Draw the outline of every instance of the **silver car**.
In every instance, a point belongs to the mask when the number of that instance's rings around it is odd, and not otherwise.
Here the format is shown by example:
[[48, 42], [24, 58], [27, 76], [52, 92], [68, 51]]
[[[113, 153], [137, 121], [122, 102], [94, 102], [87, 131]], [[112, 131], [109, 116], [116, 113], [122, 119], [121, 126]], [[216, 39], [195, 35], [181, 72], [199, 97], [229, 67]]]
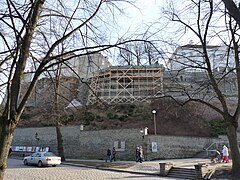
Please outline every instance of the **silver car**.
[[51, 166], [55, 167], [56, 165], [60, 165], [61, 163], [61, 157], [56, 156], [56, 155], [51, 152], [37, 152], [35, 153], [30, 156], [28, 156], [24, 157], [23, 162], [26, 165], [31, 165], [29, 164], [36, 165], [39, 167], [46, 166]]

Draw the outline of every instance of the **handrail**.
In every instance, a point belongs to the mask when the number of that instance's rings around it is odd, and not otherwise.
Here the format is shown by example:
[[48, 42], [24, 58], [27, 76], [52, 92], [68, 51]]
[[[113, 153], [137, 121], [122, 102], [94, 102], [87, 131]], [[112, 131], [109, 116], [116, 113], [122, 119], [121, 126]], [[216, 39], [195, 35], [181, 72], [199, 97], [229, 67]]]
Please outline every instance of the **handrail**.
[[[219, 150], [219, 148], [220, 150], [219, 145], [224, 145], [224, 144], [228, 146], [229, 148], [229, 144], [228, 140], [222, 140], [220, 141], [211, 143], [210, 146], [208, 146], [205, 150], [207, 154], [207, 156], [209, 156], [209, 152], [211, 152], [213, 150]], [[240, 145], [240, 141], [237, 141], [239, 145]], [[215, 144], [215, 148], [212, 149], [212, 148]]]
[[217, 143], [215, 142], [212, 143], [212, 144], [205, 149], [207, 151], [214, 145]]

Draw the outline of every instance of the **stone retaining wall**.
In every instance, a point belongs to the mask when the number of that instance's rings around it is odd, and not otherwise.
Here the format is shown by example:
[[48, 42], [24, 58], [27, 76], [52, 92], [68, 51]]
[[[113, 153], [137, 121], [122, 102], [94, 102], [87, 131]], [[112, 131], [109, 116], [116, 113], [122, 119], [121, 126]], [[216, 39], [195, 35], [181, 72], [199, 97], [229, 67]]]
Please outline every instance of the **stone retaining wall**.
[[[159, 159], [180, 158], [185, 158], [192, 157], [198, 153], [199, 152], [203, 151], [203, 148], [205, 148], [209, 146], [213, 142], [217, 140], [218, 139], [203, 137], [194, 137], [174, 136], [149, 136], [148, 144], [151, 146], [152, 142], [157, 142], [157, 149], [158, 151], [154, 153], [154, 152], [149, 153], [148, 157], [151, 159]], [[147, 149], [151, 150], [151, 147]]]
[[[140, 133], [140, 129], [126, 129], [110, 130], [88, 131], [81, 131], [79, 126], [74, 126], [70, 127], [62, 127], [61, 130], [63, 138], [64, 149], [66, 158], [95, 159], [105, 159], [107, 148], [111, 148], [115, 146], [117, 150], [117, 159], [126, 160], [135, 160], [135, 151], [136, 147], [142, 145], [144, 151], [145, 159], [149, 160], [156, 159], [179, 158], [191, 157], [205, 148], [209, 146], [213, 142], [218, 139], [201, 137], [188, 137], [153, 135], [148, 135], [143, 138]], [[49, 146], [51, 151], [57, 153], [56, 127], [44, 127], [42, 128], [19, 128], [15, 130], [14, 137], [12, 143], [13, 146], [19, 145], [24, 146], [37, 146], [44, 147]], [[152, 152], [152, 142], [156, 142], [157, 146], [157, 152]], [[37, 132], [39, 140], [36, 139], [35, 135]]]

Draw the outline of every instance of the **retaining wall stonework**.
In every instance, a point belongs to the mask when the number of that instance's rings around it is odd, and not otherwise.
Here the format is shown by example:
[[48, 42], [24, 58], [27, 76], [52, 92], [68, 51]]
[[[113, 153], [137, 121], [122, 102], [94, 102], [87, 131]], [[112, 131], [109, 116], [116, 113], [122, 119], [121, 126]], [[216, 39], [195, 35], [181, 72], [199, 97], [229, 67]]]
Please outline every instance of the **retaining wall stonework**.
[[[50, 150], [57, 153], [57, 145], [56, 132], [56, 128], [54, 127], [45, 127], [43, 128], [19, 128], [15, 129], [13, 138], [12, 143], [13, 146], [35, 146], [44, 147], [48, 146], [52, 148]], [[37, 132], [39, 140], [37, 140], [35, 136]]]
[[[151, 146], [152, 142], [157, 142], [157, 152], [152, 152], [148, 154], [149, 159], [159, 159], [180, 158], [185, 158], [192, 157], [198, 153], [199, 152], [203, 151], [203, 147], [204, 149], [217, 140], [218, 139], [213, 138], [201, 137], [195, 137], [175, 136], [149, 136], [148, 144]], [[151, 147], [150, 146], [150, 149], [151, 151]]]
[[[89, 131], [80, 131], [80, 127], [66, 127], [62, 128], [62, 132], [64, 145], [65, 154], [67, 158], [78, 158], [85, 159], [83, 158], [98, 159], [105, 159], [107, 149], [110, 148], [111, 150], [113, 146], [116, 146], [118, 159], [133, 159], [135, 156], [135, 150], [136, 146], [138, 146], [141, 141], [141, 137], [140, 133], [138, 129], [129, 129], [111, 130]], [[125, 149], [120, 149], [121, 145], [121, 141], [123, 145], [125, 141]], [[114, 144], [114, 142], [118, 142], [118, 145]]]
[[[111, 149], [114, 145], [117, 150], [117, 159], [124, 160], [135, 160], [135, 151], [136, 147], [142, 145], [143, 147], [145, 159], [149, 160], [156, 159], [179, 158], [191, 157], [202, 150], [207, 147], [213, 142], [218, 140], [214, 138], [196, 137], [165, 136], [159, 135], [148, 135], [143, 138], [140, 133], [140, 129], [127, 129], [109, 130], [87, 131], [81, 131], [79, 126], [74, 126], [70, 127], [62, 127], [61, 129], [63, 140], [65, 158], [94, 159], [105, 159], [107, 148]], [[57, 154], [57, 150], [56, 127], [44, 127], [42, 128], [19, 128], [15, 130], [12, 145], [15, 146], [37, 146], [44, 147], [49, 146], [51, 151]], [[152, 142], [156, 142], [157, 146], [157, 152], [152, 152]], [[37, 132], [39, 140], [34, 137]]]

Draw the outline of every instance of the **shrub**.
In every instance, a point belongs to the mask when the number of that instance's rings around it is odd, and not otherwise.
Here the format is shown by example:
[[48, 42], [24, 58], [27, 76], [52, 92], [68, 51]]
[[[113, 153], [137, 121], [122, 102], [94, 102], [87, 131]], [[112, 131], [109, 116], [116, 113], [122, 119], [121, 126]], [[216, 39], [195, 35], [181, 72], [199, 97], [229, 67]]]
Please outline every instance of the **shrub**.
[[226, 133], [226, 126], [224, 120], [215, 120], [217, 119], [209, 121], [209, 125], [211, 130], [211, 134], [212, 136], [225, 135]]
[[90, 125], [90, 121], [86, 119], [85, 118], [84, 125]]
[[107, 112], [107, 116], [109, 119], [113, 119], [114, 118], [114, 114], [110, 112], [108, 114]]
[[99, 122], [103, 122], [103, 117], [98, 115], [96, 117], [96, 121]]
[[126, 115], [122, 115], [117, 118], [121, 121], [126, 121], [128, 119], [125, 119], [129, 116]]
[[64, 114], [66, 115], [62, 115], [60, 118], [60, 122], [64, 124], [66, 124], [72, 121], [74, 121], [74, 115], [72, 114], [68, 115]]
[[94, 121], [95, 119], [95, 115], [92, 113], [87, 111], [84, 113], [84, 117], [86, 118], [83, 118], [87, 121]]
[[24, 112], [23, 112], [21, 116], [22, 119], [30, 119], [31, 115]]
[[108, 118], [111, 119], [118, 119], [118, 115], [116, 114], [112, 114], [114, 113], [109, 112], [107, 115]]

